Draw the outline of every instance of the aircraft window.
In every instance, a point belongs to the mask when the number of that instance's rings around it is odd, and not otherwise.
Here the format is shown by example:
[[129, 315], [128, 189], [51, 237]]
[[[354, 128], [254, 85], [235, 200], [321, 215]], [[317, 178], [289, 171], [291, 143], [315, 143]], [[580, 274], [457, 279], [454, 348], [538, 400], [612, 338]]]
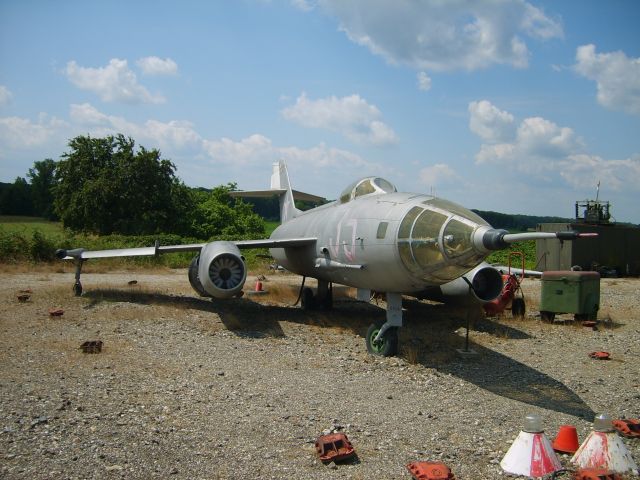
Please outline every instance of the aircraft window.
[[466, 218], [480, 225], [490, 225], [478, 215], [471, 211], [453, 202], [446, 200], [438, 198], [433, 198], [433, 199], [422, 202], [427, 205], [432, 205], [434, 206], [450, 212], [453, 214]]
[[417, 265], [410, 250], [410, 246], [409, 242], [405, 241], [398, 241], [398, 250], [402, 261], [406, 268], [414, 273], [418, 273]]
[[380, 222], [377, 231], [376, 239], [384, 239], [386, 235], [388, 224], [388, 222]]
[[343, 190], [340, 196], [340, 203], [346, 203], [355, 198], [374, 193], [390, 193], [397, 192], [397, 190], [393, 184], [379, 177], [370, 177], [361, 179], [351, 184]]
[[355, 187], [354, 198], [355, 198], [372, 193], [376, 192], [376, 188], [372, 183], [370, 179], [365, 179]]
[[360, 181], [359, 179], [358, 181], [354, 182], [348, 186], [344, 189], [340, 196], [340, 202], [343, 203], [349, 202], [351, 200], [351, 196], [353, 191], [356, 186]]
[[453, 218], [444, 229], [444, 249], [447, 256], [451, 258], [459, 257], [471, 251], [472, 249], [472, 243], [471, 238], [473, 231], [473, 227]]
[[373, 180], [374, 184], [386, 193], [390, 193], [397, 192], [397, 190], [395, 186], [388, 181], [382, 178], [378, 177]]
[[448, 265], [442, 267], [435, 272], [434, 271], [434, 275], [443, 280], [450, 281], [455, 279], [468, 272], [469, 268], [457, 265]]
[[420, 207], [413, 207], [405, 216], [401, 223], [398, 234], [398, 239], [408, 239], [410, 236], [411, 229], [416, 218], [424, 210]]
[[425, 210], [416, 221], [411, 236], [411, 246], [414, 257], [422, 269], [430, 269], [435, 264], [443, 261], [444, 259], [438, 245], [438, 238], [440, 230], [448, 217], [432, 210]]

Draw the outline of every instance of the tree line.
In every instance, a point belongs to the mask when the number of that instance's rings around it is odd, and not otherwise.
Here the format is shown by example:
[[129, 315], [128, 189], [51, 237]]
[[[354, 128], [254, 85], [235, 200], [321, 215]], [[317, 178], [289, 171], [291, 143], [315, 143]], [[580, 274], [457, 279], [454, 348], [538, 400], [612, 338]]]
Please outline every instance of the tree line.
[[169, 233], [193, 238], [208, 239], [215, 236], [254, 237], [265, 235], [264, 220], [253, 211], [251, 205], [239, 199], [232, 198], [228, 193], [236, 189], [236, 184], [221, 185], [210, 190], [188, 187], [175, 175], [176, 167], [171, 161], [162, 158], [159, 150], [137, 146], [132, 138], [120, 135], [103, 137], [78, 136], [69, 141], [69, 150], [56, 161], [49, 159], [34, 162], [25, 178], [19, 177], [11, 184], [0, 184], [0, 214], [38, 216], [62, 222], [64, 227], [72, 231], [105, 235], [113, 234], [142, 235]]

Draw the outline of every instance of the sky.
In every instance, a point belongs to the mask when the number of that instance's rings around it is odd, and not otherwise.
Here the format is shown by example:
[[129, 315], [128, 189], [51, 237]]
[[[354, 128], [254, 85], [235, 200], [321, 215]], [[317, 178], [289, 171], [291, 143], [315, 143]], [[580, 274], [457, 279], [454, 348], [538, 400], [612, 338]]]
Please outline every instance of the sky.
[[499, 0], [377, 0], [81, 1], [0, 0], [0, 181], [12, 182], [41, 159], [59, 159], [68, 149], [69, 140], [80, 135], [99, 137], [123, 133], [148, 149], [156, 148], [176, 165], [176, 174], [189, 186], [212, 187], [234, 181], [244, 190], [268, 188], [272, 162], [285, 160], [295, 189], [336, 199], [344, 187], [361, 176], [380, 175], [395, 184], [398, 190], [434, 194], [471, 208], [517, 214], [573, 216], [575, 201], [596, 198], [610, 201], [616, 221], [640, 222], [640, 2], [633, 0], [573, 0], [551, 1]]

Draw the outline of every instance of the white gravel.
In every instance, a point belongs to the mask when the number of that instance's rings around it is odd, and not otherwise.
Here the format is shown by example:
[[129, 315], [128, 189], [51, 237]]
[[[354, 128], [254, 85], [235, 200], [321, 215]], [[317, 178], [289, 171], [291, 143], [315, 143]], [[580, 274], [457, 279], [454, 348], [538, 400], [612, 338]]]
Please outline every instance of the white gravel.
[[[402, 353], [399, 358], [378, 358], [367, 355], [363, 336], [370, 321], [385, 317], [382, 308], [339, 298], [333, 311], [308, 313], [291, 306], [300, 278], [279, 274], [269, 276], [264, 284], [271, 294], [214, 302], [196, 297], [188, 285], [186, 271], [173, 271], [166, 274], [135, 272], [84, 275], [85, 296], [77, 298], [71, 294], [72, 273], [0, 274], [0, 298], [5, 309], [0, 318], [0, 477], [8, 479], [88, 478], [281, 479], [383, 479], [412, 478], [404, 465], [417, 459], [446, 462], [459, 480], [505, 478], [499, 464], [529, 412], [541, 415], [550, 440], [562, 424], [574, 424], [582, 441], [590, 430], [594, 414], [605, 412], [616, 418], [640, 418], [640, 319], [638, 313], [639, 279], [603, 279], [599, 330], [594, 331], [569, 323], [544, 324], [536, 315], [540, 281], [528, 279], [524, 284], [528, 313], [525, 320], [480, 318], [474, 310], [470, 345], [479, 355], [467, 360], [456, 355], [464, 340], [465, 309], [406, 300], [405, 327], [401, 333]], [[327, 431], [346, 432], [358, 455], [356, 462], [325, 466], [317, 459], [314, 448], [316, 437]], [[83, 354], [79, 347], [85, 340], [103, 340], [102, 354]], [[640, 440], [623, 440], [637, 463], [640, 459]], [[612, 353], [609, 361], [591, 360], [587, 353], [601, 349]], [[31, 300], [21, 304], [16, 297], [20, 289], [32, 289]], [[63, 307], [63, 317], [49, 317], [48, 308]]]

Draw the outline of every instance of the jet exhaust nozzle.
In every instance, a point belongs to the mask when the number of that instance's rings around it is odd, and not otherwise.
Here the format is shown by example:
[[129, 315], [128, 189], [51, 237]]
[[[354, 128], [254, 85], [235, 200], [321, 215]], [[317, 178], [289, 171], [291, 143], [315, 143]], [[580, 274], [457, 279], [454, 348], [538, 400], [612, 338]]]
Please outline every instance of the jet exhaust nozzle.
[[502, 276], [498, 270], [487, 263], [483, 263], [464, 275], [438, 287], [433, 287], [421, 293], [418, 297], [448, 303], [484, 303], [492, 301], [500, 295], [503, 287], [503, 283]]

